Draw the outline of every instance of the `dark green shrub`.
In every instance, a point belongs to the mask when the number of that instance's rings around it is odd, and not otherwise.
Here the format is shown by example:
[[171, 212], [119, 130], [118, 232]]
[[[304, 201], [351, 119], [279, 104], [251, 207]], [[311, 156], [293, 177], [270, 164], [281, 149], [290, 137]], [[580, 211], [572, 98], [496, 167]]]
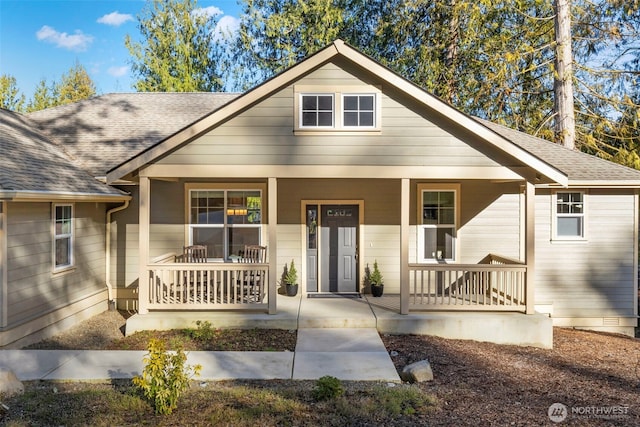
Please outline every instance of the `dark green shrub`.
[[212, 326], [211, 322], [207, 321], [201, 321], [199, 320], [195, 322], [196, 324], [196, 329], [191, 328], [185, 329], [185, 333], [192, 339], [202, 342], [208, 342], [212, 340], [215, 336], [216, 330]]
[[336, 378], [332, 376], [323, 376], [317, 380], [316, 384], [312, 392], [313, 398], [319, 401], [322, 400], [327, 400], [331, 399], [336, 398], [344, 394], [344, 389], [340, 381]]

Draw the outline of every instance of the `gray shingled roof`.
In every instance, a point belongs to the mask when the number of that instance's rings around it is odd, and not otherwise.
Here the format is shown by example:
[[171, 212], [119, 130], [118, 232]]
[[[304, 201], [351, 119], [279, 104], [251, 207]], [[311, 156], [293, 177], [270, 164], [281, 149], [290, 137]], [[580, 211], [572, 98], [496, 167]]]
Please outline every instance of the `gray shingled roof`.
[[28, 114], [29, 119], [36, 123], [40, 130], [57, 142], [64, 145], [66, 151], [85, 169], [95, 176], [105, 176], [109, 170], [168, 137], [235, 98], [239, 94], [223, 93], [122, 93], [103, 95], [75, 103], [39, 111]]
[[561, 145], [482, 119], [475, 119], [498, 134], [569, 176], [569, 183], [610, 182], [630, 181], [640, 184], [640, 171], [617, 164], [586, 153], [568, 149]]
[[0, 192], [46, 192], [60, 194], [77, 193], [100, 196], [124, 196], [122, 192], [100, 182], [76, 165], [65, 155], [63, 151], [35, 129], [34, 125], [24, 115], [0, 109]]

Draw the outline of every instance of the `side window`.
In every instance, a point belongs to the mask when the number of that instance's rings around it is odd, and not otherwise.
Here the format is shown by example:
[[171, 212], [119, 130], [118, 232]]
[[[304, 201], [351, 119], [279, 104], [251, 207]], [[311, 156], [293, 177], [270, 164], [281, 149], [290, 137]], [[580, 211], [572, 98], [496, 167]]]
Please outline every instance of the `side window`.
[[311, 128], [318, 127], [325, 128], [334, 126], [334, 97], [330, 94], [301, 94], [301, 101], [300, 128]]
[[73, 205], [54, 205], [54, 216], [53, 220], [54, 238], [53, 249], [54, 267], [54, 271], [61, 270], [73, 266]]
[[421, 207], [418, 230], [418, 254], [420, 261], [426, 261], [455, 260], [457, 204], [457, 194], [455, 190], [435, 190], [420, 190], [420, 203]]
[[585, 238], [585, 193], [581, 192], [557, 192], [555, 196], [555, 238], [560, 239], [581, 239]]

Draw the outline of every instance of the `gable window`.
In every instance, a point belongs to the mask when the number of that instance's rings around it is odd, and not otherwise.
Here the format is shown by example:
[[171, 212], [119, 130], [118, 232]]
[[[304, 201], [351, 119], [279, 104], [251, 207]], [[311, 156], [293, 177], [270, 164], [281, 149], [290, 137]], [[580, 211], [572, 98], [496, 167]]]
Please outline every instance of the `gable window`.
[[54, 271], [64, 269], [73, 266], [73, 205], [54, 205], [54, 216], [53, 220], [54, 238], [53, 248], [54, 264]]
[[334, 98], [332, 94], [301, 94], [302, 106], [301, 127], [334, 127]]
[[457, 189], [439, 189], [420, 189], [419, 219], [418, 234], [418, 257], [420, 261], [434, 261], [455, 260], [457, 221]]
[[262, 225], [262, 192], [258, 190], [210, 190], [204, 189], [202, 190], [190, 190], [189, 203], [190, 220], [189, 229], [189, 244], [207, 246], [207, 254], [209, 259], [220, 260], [228, 260], [241, 255], [245, 245], [261, 245]]
[[343, 96], [343, 127], [375, 127], [375, 95], [371, 94], [357, 95], [348, 94]]
[[294, 102], [295, 114], [295, 122], [294, 131], [300, 131], [304, 134], [331, 132], [343, 132], [350, 134], [361, 132], [368, 133], [380, 131], [381, 116], [381, 93], [379, 89], [371, 86], [344, 86], [340, 87], [324, 86], [308, 86], [296, 86]]
[[555, 235], [556, 239], [583, 239], [585, 236], [585, 193], [581, 192], [557, 192], [555, 195]]

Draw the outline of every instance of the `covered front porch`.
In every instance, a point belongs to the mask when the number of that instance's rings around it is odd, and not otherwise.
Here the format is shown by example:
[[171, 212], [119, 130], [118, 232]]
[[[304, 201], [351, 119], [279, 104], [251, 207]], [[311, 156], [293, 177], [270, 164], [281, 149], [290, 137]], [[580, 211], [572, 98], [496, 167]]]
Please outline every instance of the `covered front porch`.
[[[254, 187], [260, 189], [259, 228], [259, 244], [264, 245], [267, 255], [258, 262], [246, 262], [234, 252], [238, 248], [225, 240], [225, 256], [218, 260], [206, 259], [199, 263], [187, 262], [178, 253], [170, 252], [150, 258], [151, 250], [156, 253], [169, 226], [172, 247], [197, 243], [193, 226], [186, 221], [195, 206], [191, 180], [203, 179], [199, 176], [168, 183], [161, 181], [169, 177], [152, 178], [140, 176], [140, 266], [138, 305], [141, 314], [157, 311], [258, 311], [276, 315], [280, 310], [281, 275], [284, 265], [294, 258], [300, 273], [300, 294], [315, 294], [308, 282], [323, 271], [313, 270], [312, 263], [318, 252], [309, 251], [311, 227], [309, 217], [304, 217], [312, 205], [320, 215], [323, 204], [354, 207], [354, 247], [353, 294], [368, 293], [365, 270], [376, 260], [386, 261], [388, 283], [386, 293], [397, 295], [396, 313], [447, 311], [534, 313], [534, 228], [533, 213], [534, 185], [526, 181], [497, 184], [489, 181], [467, 181], [457, 185], [432, 184], [457, 196], [455, 209], [465, 211], [452, 229], [456, 240], [472, 241], [480, 232], [488, 237], [465, 247], [456, 243], [450, 254], [438, 255], [429, 260], [416, 260], [418, 249], [421, 229], [415, 218], [417, 208], [420, 217], [423, 207], [417, 200], [424, 188], [432, 188], [425, 180], [400, 179], [316, 180], [293, 180], [289, 178], [254, 178], [257, 184], [228, 183], [222, 185], [235, 188]], [[185, 217], [177, 219], [177, 226], [158, 223], [151, 215], [156, 198], [174, 197], [173, 192], [186, 204]], [[495, 220], [493, 210], [498, 212], [511, 207], [518, 209], [510, 214], [508, 233], [495, 243], [485, 222]], [[370, 213], [390, 197], [384, 192], [397, 194], [394, 208], [375, 217]], [[475, 193], [481, 188], [491, 196], [472, 203], [459, 193]], [[508, 239], [508, 250], [519, 258], [484, 251], [505, 248], [503, 241]], [[348, 187], [358, 187], [359, 199], [344, 197], [356, 193]], [[215, 188], [214, 184], [198, 184], [198, 188]], [[421, 256], [428, 259], [430, 251], [424, 249]], [[328, 199], [325, 194], [337, 194], [336, 199]], [[162, 186], [152, 191], [152, 183], [158, 183]], [[233, 211], [225, 204], [224, 213]], [[246, 206], [233, 212], [246, 211]]]

